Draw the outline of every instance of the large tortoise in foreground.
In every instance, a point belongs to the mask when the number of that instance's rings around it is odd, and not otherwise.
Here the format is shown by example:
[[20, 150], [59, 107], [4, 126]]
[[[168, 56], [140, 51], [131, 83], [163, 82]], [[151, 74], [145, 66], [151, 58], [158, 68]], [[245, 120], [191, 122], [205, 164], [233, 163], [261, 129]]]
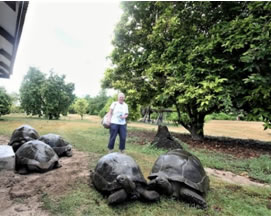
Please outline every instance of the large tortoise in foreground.
[[187, 202], [198, 206], [201, 208], [206, 208], [207, 206], [206, 202], [204, 198], [209, 188], [209, 179], [200, 161], [197, 157], [182, 149], [176, 149], [164, 154], [159, 156], [154, 165], [152, 169], [151, 174], [147, 177], [150, 179], [149, 186], [153, 189], [157, 191], [162, 194], [168, 195]]
[[32, 127], [28, 125], [23, 125], [14, 130], [11, 136], [11, 138], [8, 144], [9, 145], [13, 147], [14, 152], [16, 152], [19, 148], [22, 145], [27, 142], [31, 140], [35, 140], [39, 138], [40, 137], [37, 131]]
[[45, 172], [54, 168], [56, 168], [61, 167], [59, 163], [58, 162], [59, 158], [53, 149], [48, 145], [41, 141], [37, 140], [33, 140], [25, 143], [17, 150], [16, 155], [16, 170], [21, 174], [26, 174], [30, 172]]
[[122, 202], [128, 199], [140, 199], [144, 201], [155, 201], [159, 200], [159, 195], [157, 192], [148, 190], [147, 187], [147, 183], [139, 167], [136, 163], [133, 158], [125, 154], [115, 152], [106, 155], [99, 159], [94, 172], [92, 174], [92, 180], [95, 188], [103, 194], [108, 196], [108, 204], [117, 204]]
[[72, 146], [59, 135], [51, 133], [48, 134], [44, 135], [39, 138], [40, 141], [42, 141], [47, 144], [51, 147], [52, 147], [59, 157], [64, 156], [72, 157]]

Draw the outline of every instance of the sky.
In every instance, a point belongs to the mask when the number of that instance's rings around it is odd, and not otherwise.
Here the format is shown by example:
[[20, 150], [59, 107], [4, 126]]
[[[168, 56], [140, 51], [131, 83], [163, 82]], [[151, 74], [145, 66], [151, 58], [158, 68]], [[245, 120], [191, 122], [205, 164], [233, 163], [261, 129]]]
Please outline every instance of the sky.
[[48, 74], [51, 69], [57, 74], [66, 76], [66, 83], [71, 82], [75, 84], [75, 89], [74, 93], [79, 97], [83, 97], [88, 94], [93, 97], [97, 95], [101, 89], [100, 85], [106, 68], [110, 66], [110, 60], [106, 59], [110, 54], [113, 49], [111, 42], [114, 35], [114, 28], [120, 19], [122, 12], [119, 1], [74, 1], [59, 1], [30, 1], [27, 12], [19, 46], [18, 48], [12, 75], [9, 79], [0, 79], [0, 86], [4, 86], [8, 93], [19, 92], [20, 85], [30, 66], [39, 68], [41, 72]]

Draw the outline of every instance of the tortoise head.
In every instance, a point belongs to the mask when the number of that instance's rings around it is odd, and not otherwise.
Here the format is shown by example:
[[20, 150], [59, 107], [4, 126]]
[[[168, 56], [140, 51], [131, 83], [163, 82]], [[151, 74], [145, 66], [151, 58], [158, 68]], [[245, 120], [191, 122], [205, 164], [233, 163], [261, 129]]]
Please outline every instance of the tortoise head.
[[72, 149], [71, 145], [68, 145], [67, 149], [66, 150], [66, 156], [71, 157], [72, 155]]
[[172, 190], [172, 186], [170, 182], [169, 182], [167, 178], [159, 176], [157, 176], [157, 177], [153, 179], [149, 182], [149, 186], [150, 188], [158, 191], [164, 193], [162, 194], [171, 195], [173, 191]]
[[136, 184], [126, 175], [120, 174], [122, 175], [118, 175], [116, 179], [119, 184], [124, 188], [127, 193], [131, 193], [135, 191], [136, 187]]

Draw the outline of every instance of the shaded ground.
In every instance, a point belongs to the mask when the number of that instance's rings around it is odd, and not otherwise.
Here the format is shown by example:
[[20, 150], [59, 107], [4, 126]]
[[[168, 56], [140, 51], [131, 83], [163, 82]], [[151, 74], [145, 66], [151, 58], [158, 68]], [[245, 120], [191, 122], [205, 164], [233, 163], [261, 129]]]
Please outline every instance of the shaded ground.
[[[258, 157], [262, 154], [271, 154], [271, 142], [265, 142], [249, 139], [225, 138], [227, 137], [216, 137], [206, 136], [203, 141], [198, 141], [192, 140], [190, 135], [188, 134], [177, 133], [171, 132], [172, 135], [188, 145], [193, 148], [200, 149], [207, 149], [211, 151], [220, 152], [233, 155], [240, 158], [249, 158]], [[156, 131], [144, 130], [131, 130], [127, 132], [129, 137], [137, 137], [136, 142], [142, 145], [152, 142], [156, 134]]]

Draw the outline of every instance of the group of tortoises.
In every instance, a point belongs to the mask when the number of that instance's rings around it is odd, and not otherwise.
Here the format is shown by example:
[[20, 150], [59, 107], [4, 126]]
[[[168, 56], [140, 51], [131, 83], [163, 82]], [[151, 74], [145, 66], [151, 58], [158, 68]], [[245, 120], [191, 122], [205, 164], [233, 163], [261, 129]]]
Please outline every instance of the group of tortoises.
[[[108, 203], [113, 205], [124, 202], [126, 200], [133, 200], [138, 199], [151, 202], [159, 200], [161, 195], [171, 196], [195, 205], [201, 208], [206, 208], [207, 204], [204, 198], [209, 188], [209, 180], [199, 159], [190, 153], [182, 149], [174, 149], [164, 154], [160, 155], [153, 165], [150, 175], [148, 176], [149, 182], [146, 181], [139, 167], [136, 163], [134, 159], [126, 154], [116, 152], [107, 154], [100, 158], [91, 177], [93, 183], [96, 189], [108, 197]], [[60, 136], [56, 134], [49, 134], [40, 136], [35, 129], [28, 125], [23, 125], [13, 131], [9, 144], [12, 146], [16, 156], [16, 169], [19, 173], [24, 174], [35, 171], [40, 172], [44, 172], [61, 166], [58, 161], [60, 156], [72, 156], [72, 146]]]
[[38, 133], [34, 128], [28, 125], [22, 125], [13, 131], [10, 141], [8, 145], [12, 146], [15, 153], [16, 164], [15, 169], [21, 174], [25, 174], [31, 172], [45, 172], [54, 168], [57, 168], [61, 166], [58, 161], [60, 156], [72, 156], [72, 146], [67, 142], [60, 136], [56, 134], [51, 133], [41, 136]]
[[125, 154], [114, 152], [116, 153], [110, 153], [100, 158], [91, 177], [93, 184], [97, 190], [108, 197], [108, 204], [117, 204], [129, 199], [139, 199], [145, 201], [156, 201], [160, 199], [160, 195], [167, 195], [187, 202], [201, 208], [207, 208], [206, 200], [204, 198], [209, 188], [209, 180], [200, 161], [197, 157], [182, 149], [175, 149], [159, 156], [155, 162], [148, 178], [150, 181], [147, 183], [139, 167], [133, 158]]

